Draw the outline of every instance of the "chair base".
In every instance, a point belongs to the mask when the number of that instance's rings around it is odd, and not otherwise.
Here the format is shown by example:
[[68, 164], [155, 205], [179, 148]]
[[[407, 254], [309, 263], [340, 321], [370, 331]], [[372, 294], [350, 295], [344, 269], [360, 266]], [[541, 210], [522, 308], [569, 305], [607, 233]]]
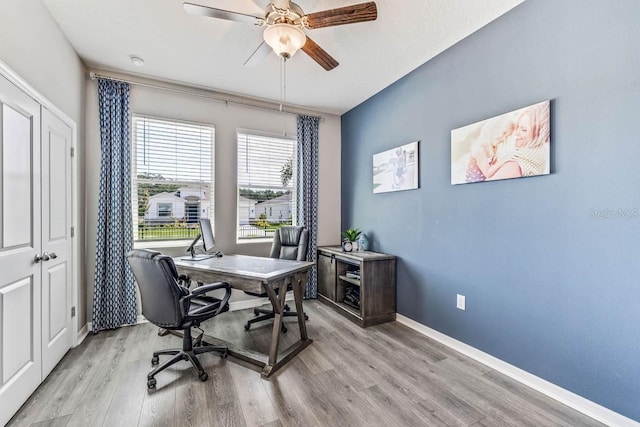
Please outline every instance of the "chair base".
[[208, 379], [208, 375], [204, 370], [196, 355], [209, 352], [219, 352], [222, 358], [226, 358], [228, 353], [228, 348], [224, 346], [207, 345], [194, 347], [192, 345], [190, 329], [186, 329], [183, 339], [183, 349], [167, 349], [154, 352], [151, 362], [153, 366], [158, 365], [160, 355], [173, 355], [173, 357], [151, 371], [147, 376], [147, 386], [149, 390], [155, 389], [156, 385], [155, 375], [178, 362], [184, 360], [189, 360], [197, 373], [200, 380], [204, 382]]
[[[254, 312], [255, 318], [248, 320], [244, 327], [244, 329], [248, 331], [253, 323], [276, 318], [275, 317], [275, 312], [271, 309], [266, 309], [257, 307], [259, 308], [254, 308]], [[285, 305], [283, 313], [282, 312], [283, 317], [297, 317], [297, 312], [291, 312], [289, 306]], [[283, 321], [281, 327], [281, 331], [286, 334], [287, 329]], [[307, 315], [305, 312], [304, 316], [305, 320], [309, 320]], [[264, 314], [261, 317], [260, 314]]]

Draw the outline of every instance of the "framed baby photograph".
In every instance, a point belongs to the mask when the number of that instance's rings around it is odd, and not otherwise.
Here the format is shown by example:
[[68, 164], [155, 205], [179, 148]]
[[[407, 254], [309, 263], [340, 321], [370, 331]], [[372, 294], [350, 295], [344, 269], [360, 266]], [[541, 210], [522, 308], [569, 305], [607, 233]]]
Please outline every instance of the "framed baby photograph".
[[548, 100], [456, 129], [451, 131], [451, 185], [545, 175], [550, 174], [550, 101]]

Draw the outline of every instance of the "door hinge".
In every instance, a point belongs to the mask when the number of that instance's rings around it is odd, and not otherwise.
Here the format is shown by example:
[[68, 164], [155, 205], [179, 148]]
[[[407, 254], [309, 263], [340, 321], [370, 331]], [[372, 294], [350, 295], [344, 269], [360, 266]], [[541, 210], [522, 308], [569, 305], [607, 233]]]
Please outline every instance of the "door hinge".
[[73, 158], [75, 155], [75, 151], [74, 147], [71, 147], [70, 150], [70, 156]]
[[75, 227], [72, 226], [71, 229], [70, 233], [72, 238], [73, 237], [75, 236]]
[[76, 316], [76, 308], [74, 305], [71, 309], [71, 316], [72, 318]]

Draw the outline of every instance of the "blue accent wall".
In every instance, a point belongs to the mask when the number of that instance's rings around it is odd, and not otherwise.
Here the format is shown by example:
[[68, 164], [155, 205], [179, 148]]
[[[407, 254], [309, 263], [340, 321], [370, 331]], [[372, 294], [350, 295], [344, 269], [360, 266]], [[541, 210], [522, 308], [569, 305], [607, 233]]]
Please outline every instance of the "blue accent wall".
[[[637, 0], [536, 0], [523, 3], [342, 116], [342, 229], [352, 226], [365, 230], [372, 250], [398, 255], [397, 312], [630, 418], [640, 420], [640, 4]], [[547, 99], [551, 99], [551, 175], [454, 186], [450, 184], [450, 130]], [[372, 155], [415, 140], [419, 140], [420, 189], [380, 194], [372, 194]], [[456, 310], [457, 293], [466, 295], [466, 311]]]

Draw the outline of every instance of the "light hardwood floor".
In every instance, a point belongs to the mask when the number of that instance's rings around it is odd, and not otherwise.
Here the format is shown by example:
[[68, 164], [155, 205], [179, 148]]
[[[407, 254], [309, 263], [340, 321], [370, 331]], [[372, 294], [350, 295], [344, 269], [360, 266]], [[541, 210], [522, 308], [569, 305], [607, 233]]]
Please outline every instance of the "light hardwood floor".
[[[363, 329], [351, 323], [316, 301], [305, 301], [305, 310], [309, 313], [308, 334], [315, 342], [269, 380], [262, 380], [257, 370], [229, 358], [225, 360], [214, 354], [201, 355], [200, 359], [209, 376], [208, 382], [200, 382], [187, 361], [157, 375], [158, 387], [155, 392], [147, 393], [146, 374], [151, 368], [150, 359], [153, 350], [181, 346], [181, 340], [174, 336], [159, 337], [155, 325], [143, 324], [88, 336], [82, 344], [70, 351], [10, 422], [8, 426], [270, 426], [549, 426], [600, 426], [603, 425], [502, 375], [396, 322]], [[247, 310], [222, 314], [206, 324], [205, 330], [212, 335], [263, 351], [268, 347], [270, 324], [254, 325], [248, 333], [243, 330], [243, 323], [252, 313]], [[285, 320], [290, 327], [281, 348], [297, 335], [294, 318]]]

